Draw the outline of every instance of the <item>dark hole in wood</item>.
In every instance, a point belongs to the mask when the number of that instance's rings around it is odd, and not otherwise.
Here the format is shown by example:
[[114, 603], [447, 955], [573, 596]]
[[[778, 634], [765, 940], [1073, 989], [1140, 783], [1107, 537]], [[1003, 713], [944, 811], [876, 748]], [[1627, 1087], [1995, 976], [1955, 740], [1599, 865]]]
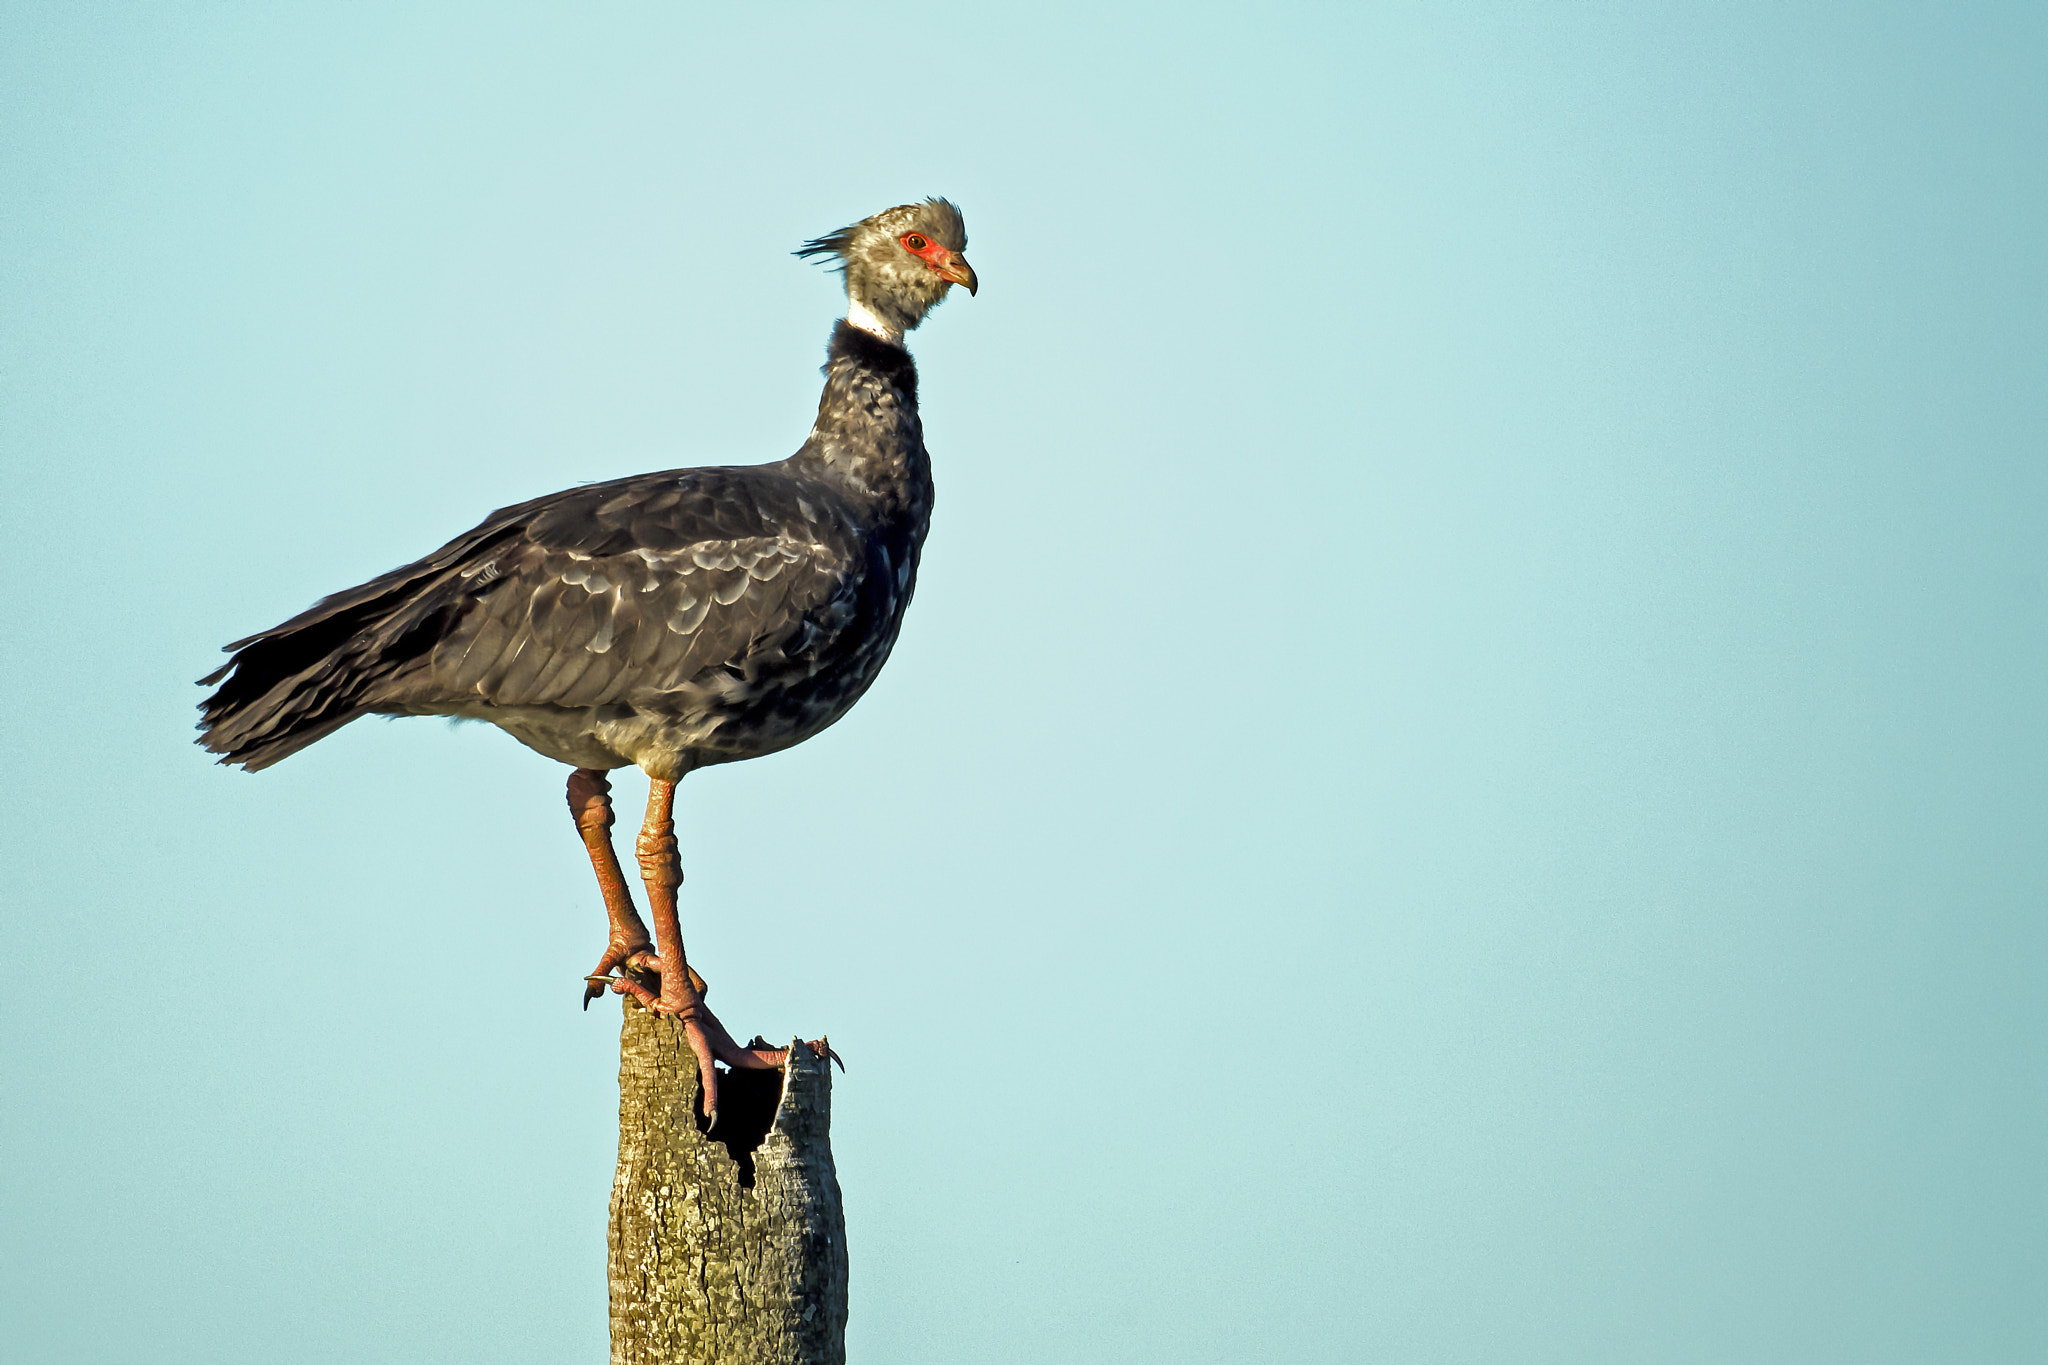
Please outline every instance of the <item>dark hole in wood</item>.
[[[709, 1120], [703, 1109], [701, 1090], [694, 1099], [694, 1117], [699, 1132], [724, 1145], [738, 1167], [740, 1188], [751, 1189], [755, 1184], [754, 1154], [772, 1127], [783, 1095], [784, 1069], [738, 1070], [719, 1067], [719, 1120], [716, 1133], [711, 1132]], [[748, 1045], [751, 1049], [770, 1046], [758, 1037]]]

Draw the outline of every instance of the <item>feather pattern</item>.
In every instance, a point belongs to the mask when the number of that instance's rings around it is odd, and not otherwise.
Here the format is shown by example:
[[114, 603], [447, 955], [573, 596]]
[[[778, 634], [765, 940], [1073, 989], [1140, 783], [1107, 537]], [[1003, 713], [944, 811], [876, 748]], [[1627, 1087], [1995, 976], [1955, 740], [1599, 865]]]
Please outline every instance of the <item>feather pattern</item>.
[[797, 454], [772, 465], [671, 470], [590, 485], [503, 509], [431, 555], [337, 595], [273, 629], [237, 642], [203, 711], [201, 743], [230, 763], [262, 769], [363, 714], [433, 714], [490, 720], [540, 752], [583, 767], [640, 766], [659, 778], [787, 747], [831, 724], [868, 688], [890, 652], [912, 591], [933, 497], [917, 409], [915, 367], [902, 349], [841, 322], [828, 346], [825, 389], [811, 434]]

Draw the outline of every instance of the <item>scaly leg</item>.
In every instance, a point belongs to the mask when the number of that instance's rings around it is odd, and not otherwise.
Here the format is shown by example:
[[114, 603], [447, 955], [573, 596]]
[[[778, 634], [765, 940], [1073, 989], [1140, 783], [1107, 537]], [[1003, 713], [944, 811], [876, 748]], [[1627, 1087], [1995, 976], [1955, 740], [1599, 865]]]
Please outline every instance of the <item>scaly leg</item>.
[[635, 846], [649, 898], [659, 956], [661, 995], [649, 1005], [655, 1013], [677, 1016], [698, 1059], [706, 1114], [716, 1124], [717, 1076], [713, 1061], [723, 1061], [734, 1068], [777, 1069], [787, 1061], [787, 1050], [740, 1047], [704, 1003], [702, 981], [687, 965], [677, 917], [677, 890], [683, 880], [673, 827], [674, 782], [655, 779], [651, 781], [647, 817]]
[[[653, 992], [635, 977], [639, 974], [652, 975], [659, 967], [647, 929], [635, 908], [609, 836], [614, 821], [608, 778], [602, 770], [579, 768], [572, 773], [567, 784], [567, 801], [594, 869], [606, 907], [610, 928], [608, 947], [586, 982], [584, 1009], [610, 985], [615, 992], [631, 994], [649, 1006], [656, 1002]], [[616, 979], [607, 975], [615, 968], [620, 971]]]

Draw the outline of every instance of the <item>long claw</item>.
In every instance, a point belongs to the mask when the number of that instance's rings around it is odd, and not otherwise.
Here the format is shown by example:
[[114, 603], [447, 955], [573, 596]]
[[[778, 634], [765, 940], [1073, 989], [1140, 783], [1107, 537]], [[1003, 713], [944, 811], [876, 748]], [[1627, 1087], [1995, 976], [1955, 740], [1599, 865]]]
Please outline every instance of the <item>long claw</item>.
[[615, 994], [631, 996], [650, 1009], [658, 1004], [658, 998], [654, 991], [639, 978], [639, 974], [627, 969], [622, 968], [616, 977], [602, 976], [586, 977], [586, 992], [584, 1006], [586, 1011], [590, 1002], [602, 993], [606, 986]]
[[717, 1075], [711, 1044], [698, 1017], [693, 1015], [684, 1018], [683, 1025], [686, 1037], [698, 1060], [702, 1093], [702, 1105], [707, 1117], [706, 1135], [716, 1127], [718, 1094]]
[[721, 1022], [702, 1002], [701, 995], [678, 1002], [658, 999], [648, 1007], [657, 1014], [677, 1018], [698, 1061], [703, 1109], [707, 1117], [706, 1134], [715, 1135], [718, 1112], [719, 1074], [715, 1063], [722, 1062], [733, 1069], [756, 1070], [778, 1069], [787, 1063], [788, 1051], [757, 1046], [743, 1047], [736, 1043]]
[[[829, 1058], [844, 1073], [846, 1068], [842, 1058], [831, 1048], [828, 1037], [807, 1042], [806, 1046], [814, 1056], [822, 1059]], [[762, 1043], [757, 1038], [756, 1043]]]
[[[658, 967], [658, 961], [649, 950], [649, 945], [644, 938], [637, 940], [615, 934], [591, 975], [585, 977], [586, 986], [583, 1007], [586, 1011], [591, 1002], [603, 994], [607, 986], [616, 991], [621, 989], [609, 974], [616, 969], [622, 977], [630, 976], [634, 971]], [[643, 959], [648, 966], [641, 966]]]
[[586, 984], [582, 1007], [586, 1012], [591, 1002], [602, 996], [608, 988], [613, 994], [632, 995], [644, 1004], [652, 1004], [657, 998], [653, 990], [637, 979], [635, 974], [622, 968], [618, 976], [594, 975], [583, 978]]

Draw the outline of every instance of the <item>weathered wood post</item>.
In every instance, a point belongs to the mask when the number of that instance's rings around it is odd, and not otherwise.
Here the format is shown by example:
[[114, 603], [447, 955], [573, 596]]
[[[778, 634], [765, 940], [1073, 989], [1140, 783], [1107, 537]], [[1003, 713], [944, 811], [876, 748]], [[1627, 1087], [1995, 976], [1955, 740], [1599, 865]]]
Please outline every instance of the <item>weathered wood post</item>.
[[624, 1001], [620, 1077], [620, 1144], [608, 1235], [612, 1365], [844, 1365], [848, 1269], [841, 1198], [829, 1144], [830, 1062], [795, 1040], [783, 1071], [731, 1071], [720, 1076], [720, 1135], [704, 1135], [697, 1061], [681, 1029], [672, 1019], [656, 1018], [630, 998]]

